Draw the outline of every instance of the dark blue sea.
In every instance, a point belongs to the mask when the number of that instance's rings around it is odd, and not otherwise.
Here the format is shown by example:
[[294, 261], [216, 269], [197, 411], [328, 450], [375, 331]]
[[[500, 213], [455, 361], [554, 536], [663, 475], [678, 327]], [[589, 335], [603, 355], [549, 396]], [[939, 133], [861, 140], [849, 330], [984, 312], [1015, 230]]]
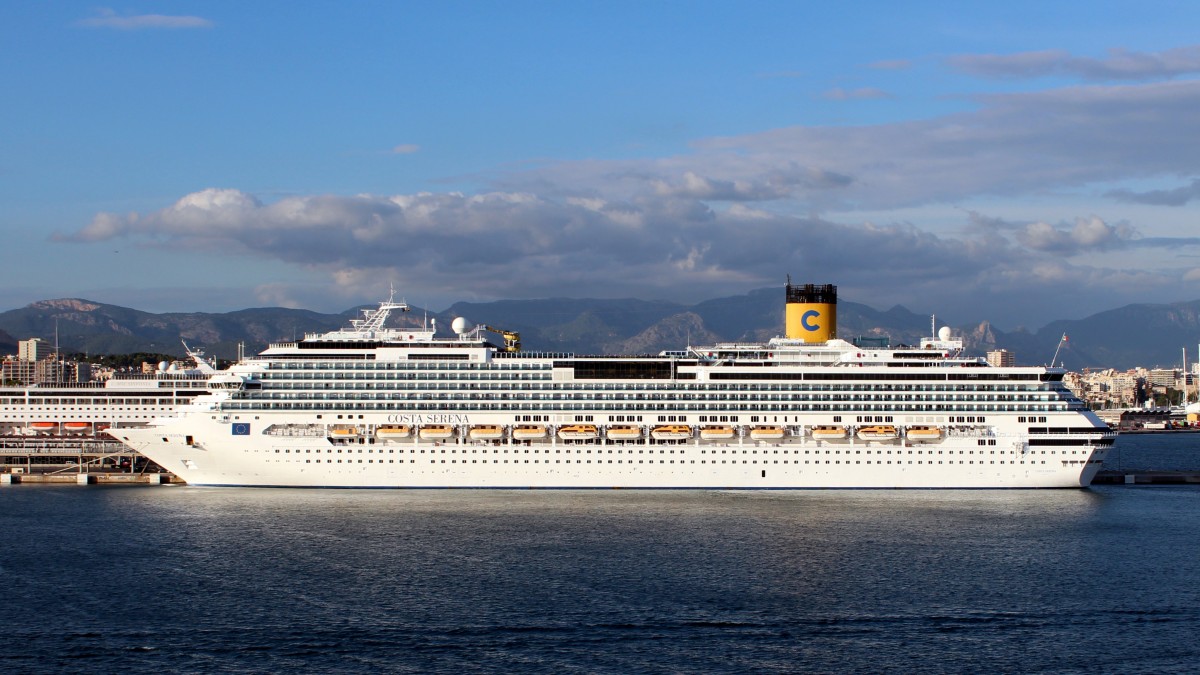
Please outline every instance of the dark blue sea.
[[[16, 485], [0, 488], [0, 670], [7, 672], [217, 672], [692, 673], [826, 672], [1153, 673], [1197, 671], [1200, 656], [1200, 488], [1189, 486], [1100, 486], [1085, 490], [724, 492], [720, 491], [381, 491]], [[1200, 433], [1174, 436], [1122, 436], [1109, 462], [1116, 468], [1200, 469]]]

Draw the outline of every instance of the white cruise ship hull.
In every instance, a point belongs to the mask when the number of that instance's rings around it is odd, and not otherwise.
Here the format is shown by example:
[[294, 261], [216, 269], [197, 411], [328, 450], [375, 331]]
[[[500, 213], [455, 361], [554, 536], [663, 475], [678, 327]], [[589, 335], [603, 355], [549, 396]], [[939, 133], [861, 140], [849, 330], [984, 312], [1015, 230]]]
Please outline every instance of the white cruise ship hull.
[[177, 421], [153, 428], [117, 430], [111, 433], [191, 485], [368, 488], [484, 488], [789, 489], [846, 488], [1077, 488], [1089, 485], [1104, 458], [1107, 447], [1081, 446], [1031, 447], [1019, 441], [981, 446], [978, 437], [953, 438], [937, 443], [795, 440], [787, 442], [741, 441], [662, 443], [643, 440], [627, 443], [567, 442], [551, 437], [544, 442], [452, 440], [448, 442], [375, 440], [368, 437], [348, 442], [319, 436], [232, 435], [229, 422], [211, 422], [197, 429], [194, 422]]

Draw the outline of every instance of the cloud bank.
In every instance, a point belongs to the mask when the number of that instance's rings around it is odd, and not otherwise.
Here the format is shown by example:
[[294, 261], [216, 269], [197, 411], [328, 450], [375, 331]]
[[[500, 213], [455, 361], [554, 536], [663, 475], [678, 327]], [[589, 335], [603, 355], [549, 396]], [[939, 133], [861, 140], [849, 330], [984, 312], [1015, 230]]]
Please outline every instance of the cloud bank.
[[210, 28], [216, 25], [211, 21], [198, 16], [178, 15], [144, 14], [138, 15], [121, 15], [109, 8], [99, 8], [96, 16], [78, 21], [76, 25], [88, 28], [102, 28], [122, 30], [179, 29]]
[[[780, 128], [760, 133], [697, 140], [686, 154], [648, 159], [569, 161], [497, 175], [476, 194], [454, 192], [387, 195], [299, 195], [267, 202], [239, 189], [206, 189], [185, 196], [167, 208], [145, 214], [98, 214], [80, 230], [55, 237], [60, 241], [89, 242], [124, 240], [146, 247], [272, 259], [313, 271], [333, 281], [330, 293], [359, 300], [378, 296], [391, 282], [407, 292], [454, 300], [558, 296], [667, 298], [689, 302], [779, 284], [788, 272], [798, 279], [839, 283], [847, 295], [881, 306], [913, 302], [974, 317], [1030, 322], [1080, 311], [1088, 301], [1098, 308], [1195, 281], [1200, 238], [1143, 234], [1146, 225], [1103, 216], [1104, 201], [1073, 218], [1009, 221], [966, 210], [957, 231], [939, 231], [904, 221], [874, 222], [850, 215], [934, 205], [953, 212], [961, 202], [986, 197], [1021, 197], [1200, 172], [1200, 81], [1181, 80], [1140, 84], [1078, 86], [1037, 92], [980, 96], [975, 110], [930, 119], [864, 126]], [[1106, 195], [1116, 201], [1180, 206], [1198, 194], [1197, 180], [1192, 185], [1160, 193], [1110, 189]], [[299, 302], [278, 284], [263, 284], [263, 298]]]
[[990, 54], [959, 55], [947, 58], [947, 64], [952, 68], [974, 76], [999, 79], [1023, 79], [1059, 75], [1072, 76], [1094, 81], [1141, 80], [1161, 79], [1200, 73], [1200, 44], [1153, 53], [1135, 52], [1120, 49], [1111, 49], [1105, 58], [1077, 57], [1063, 50], [1030, 51], [1004, 55]]

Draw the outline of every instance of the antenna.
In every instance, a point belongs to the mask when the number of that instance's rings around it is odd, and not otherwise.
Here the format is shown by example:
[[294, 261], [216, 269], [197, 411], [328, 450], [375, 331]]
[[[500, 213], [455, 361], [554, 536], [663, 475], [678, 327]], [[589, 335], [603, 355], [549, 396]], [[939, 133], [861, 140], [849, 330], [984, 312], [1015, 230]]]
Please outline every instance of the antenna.
[[1068, 341], [1067, 333], [1064, 333], [1060, 339], [1049, 367], [1054, 367], [1054, 364], [1058, 357], [1062, 345]]
[[61, 383], [63, 379], [63, 364], [59, 348], [59, 329], [58, 320], [56, 316], [55, 323], [55, 372], [56, 370], [55, 379], [56, 383]]

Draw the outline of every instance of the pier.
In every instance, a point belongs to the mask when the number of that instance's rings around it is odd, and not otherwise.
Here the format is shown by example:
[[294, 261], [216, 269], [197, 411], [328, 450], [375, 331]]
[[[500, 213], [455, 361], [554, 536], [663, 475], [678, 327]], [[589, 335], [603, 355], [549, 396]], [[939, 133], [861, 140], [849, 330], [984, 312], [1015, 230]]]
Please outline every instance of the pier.
[[149, 460], [116, 440], [87, 437], [44, 437], [0, 436], [0, 484], [122, 484], [157, 485], [183, 482], [177, 477], [166, 472]]

